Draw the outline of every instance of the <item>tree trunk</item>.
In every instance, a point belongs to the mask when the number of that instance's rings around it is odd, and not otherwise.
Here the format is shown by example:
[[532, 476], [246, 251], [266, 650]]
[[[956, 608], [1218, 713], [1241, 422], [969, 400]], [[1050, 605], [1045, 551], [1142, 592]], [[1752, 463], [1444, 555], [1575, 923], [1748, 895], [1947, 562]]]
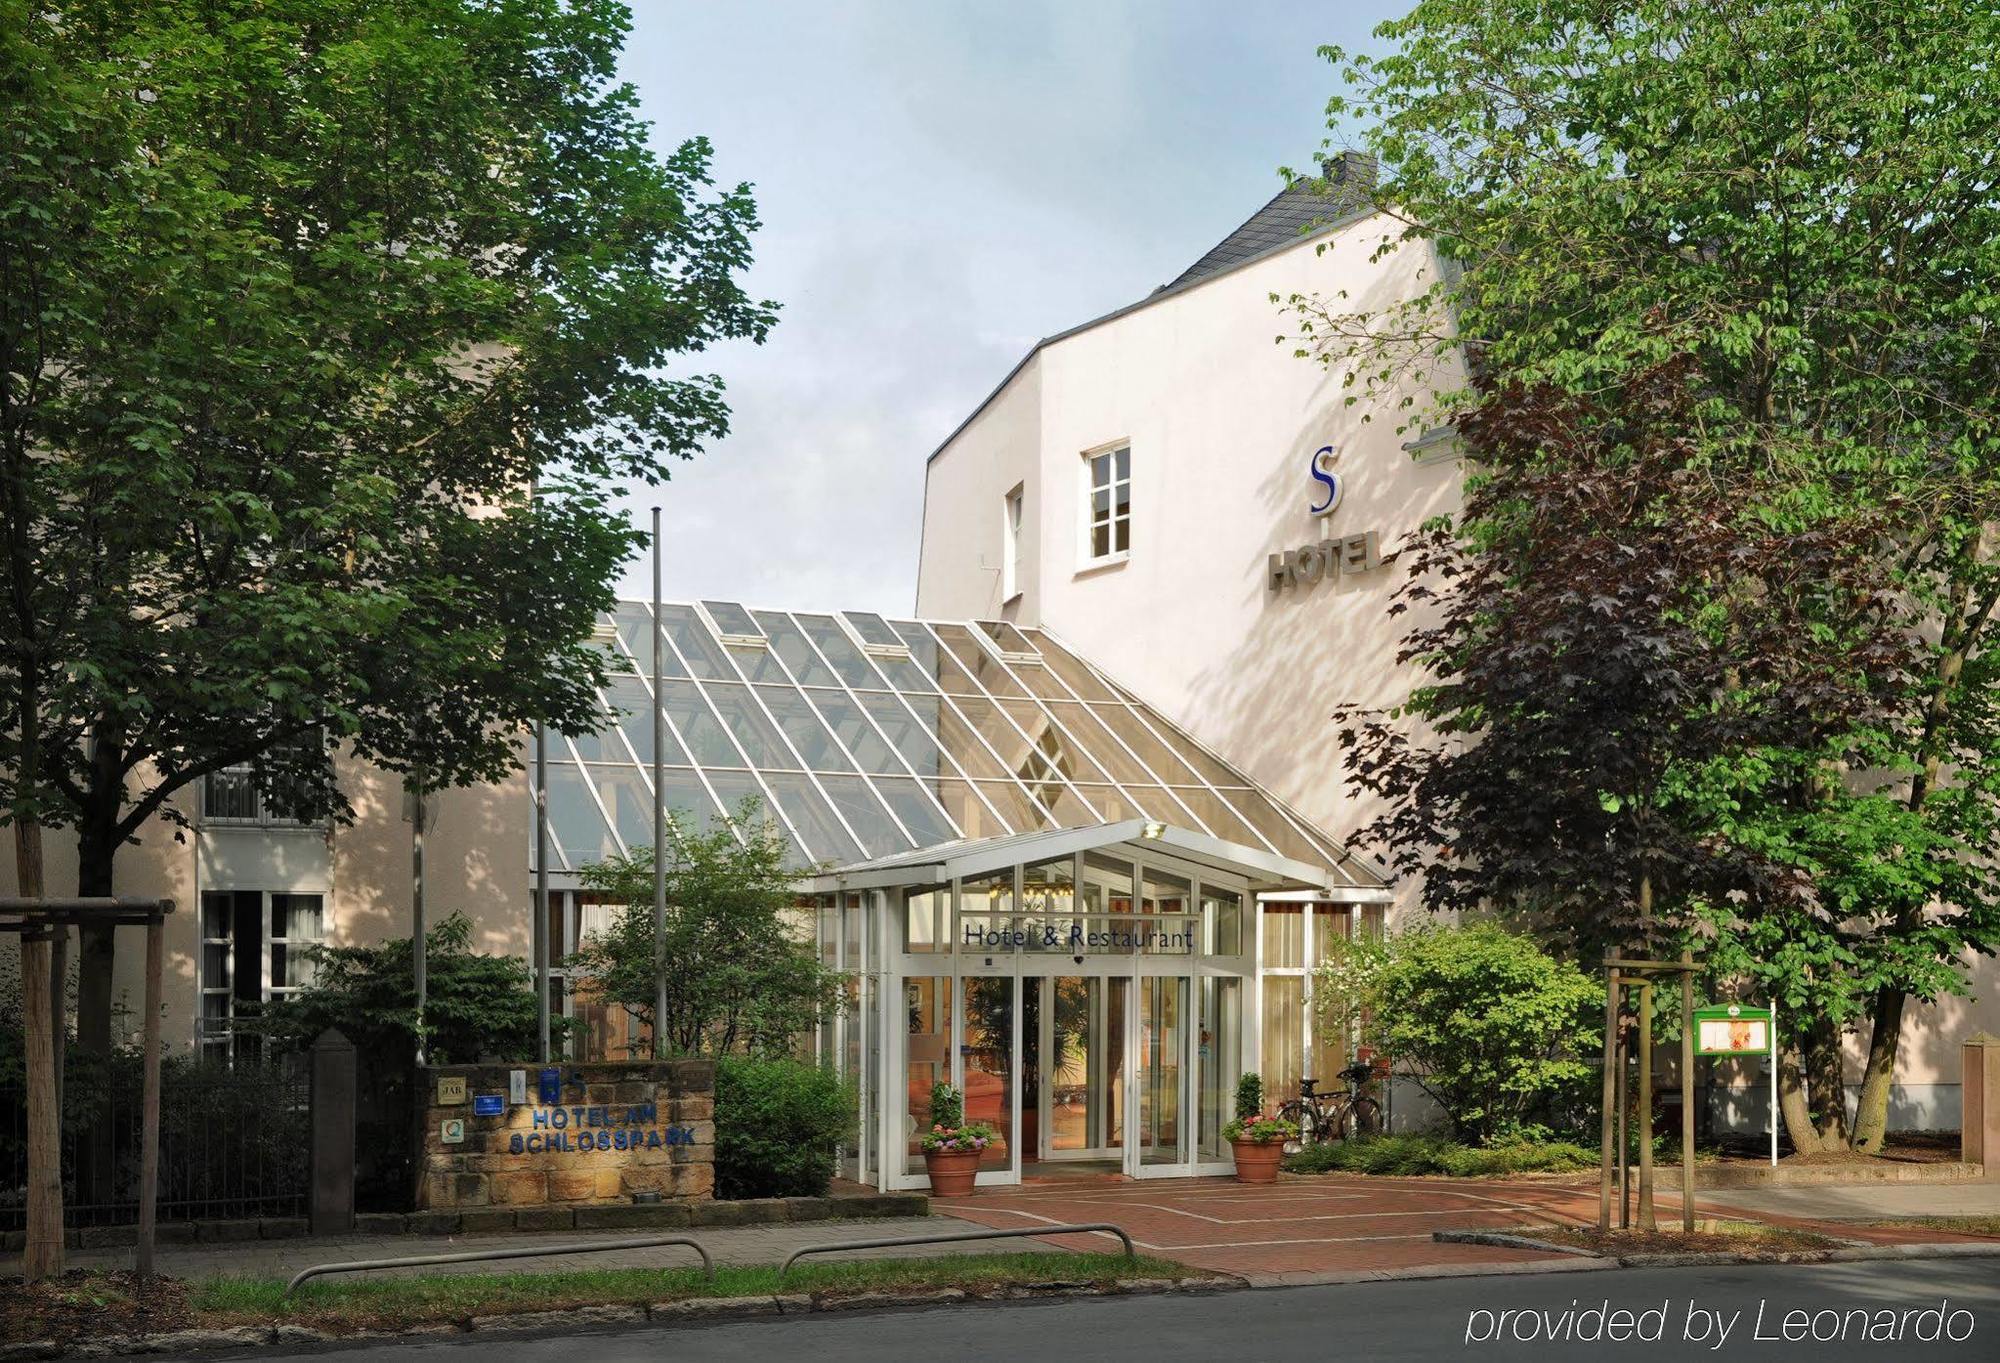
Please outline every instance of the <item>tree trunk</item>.
[[1869, 1154], [1879, 1154], [1885, 1137], [1889, 1103], [1899, 1050], [1903, 1016], [1907, 995], [1901, 990], [1885, 988], [1877, 992], [1873, 1014], [1873, 1029], [1856, 1112], [1853, 1139], [1854, 1148]]
[[[79, 932], [77, 1047], [82, 1053], [102, 1056], [109, 1054], [115, 1042], [114, 1013], [115, 930], [108, 927], [84, 927]], [[118, 840], [108, 821], [87, 816], [78, 826], [79, 868], [77, 894], [86, 897], [110, 897], [113, 893], [113, 866]]]
[[[27, 1283], [61, 1275], [64, 1270], [63, 1211], [60, 1136], [61, 1123], [55, 1084], [55, 1002], [51, 995], [51, 944], [48, 936], [34, 937], [24, 933], [21, 939], [23, 1034], [27, 1088], [27, 1199], [23, 1273]], [[44, 896], [41, 827], [35, 818], [17, 816], [14, 822], [19, 893], [26, 899]]]
[[1817, 1017], [1807, 1027], [1805, 1060], [1808, 1074], [1808, 1104], [1814, 1118], [1823, 1150], [1846, 1150], [1850, 1140], [1846, 1105], [1844, 1059], [1840, 1029], [1829, 1019]]
[[1789, 1044], [1781, 1048], [1777, 1058], [1780, 1112], [1796, 1153], [1803, 1154], [1819, 1153], [1823, 1148], [1809, 1109], [1804, 1070], [1799, 1049], [1796, 1044]]

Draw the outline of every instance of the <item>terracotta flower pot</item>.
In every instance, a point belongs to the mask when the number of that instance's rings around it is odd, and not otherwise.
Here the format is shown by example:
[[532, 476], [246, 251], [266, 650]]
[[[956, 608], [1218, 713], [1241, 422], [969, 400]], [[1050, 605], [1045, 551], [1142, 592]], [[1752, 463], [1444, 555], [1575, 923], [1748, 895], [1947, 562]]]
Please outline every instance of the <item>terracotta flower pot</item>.
[[932, 1195], [944, 1197], [964, 1196], [973, 1193], [982, 1152], [978, 1150], [946, 1151], [926, 1151], [924, 1157]]
[[1232, 1142], [1237, 1180], [1246, 1183], [1272, 1183], [1276, 1181], [1284, 1151], [1282, 1140], [1263, 1142], [1239, 1139]]

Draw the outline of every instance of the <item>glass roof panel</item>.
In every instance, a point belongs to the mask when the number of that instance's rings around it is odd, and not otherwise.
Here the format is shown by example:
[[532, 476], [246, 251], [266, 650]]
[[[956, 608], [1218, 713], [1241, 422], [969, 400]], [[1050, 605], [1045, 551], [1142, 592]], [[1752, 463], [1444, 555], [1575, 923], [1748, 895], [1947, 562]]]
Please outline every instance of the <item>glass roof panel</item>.
[[913, 845], [896, 824], [880, 800], [860, 777], [827, 776], [821, 782], [830, 798], [859, 838], [870, 856], [880, 856], [913, 849]]
[[[1002, 814], [995, 814], [971, 782], [955, 779], [925, 780], [922, 785], [944, 809], [954, 825], [961, 829], [966, 840], [1009, 835], [1040, 827], [1043, 821], [1030, 811], [1026, 797], [1013, 786], [1015, 813], [1025, 821], [1018, 825], [1009, 822], [1005, 815], [1011, 806], [996, 799]], [[997, 790], [1001, 783], [992, 783]]]
[[690, 606], [682, 604], [664, 604], [661, 609], [661, 622], [667, 635], [695, 675], [706, 680], [736, 680], [736, 674], [720, 644]]
[[934, 733], [921, 724], [897, 697], [881, 693], [867, 692], [858, 696], [864, 709], [919, 776], [940, 776], [950, 771]]
[[936, 681], [911, 657], [893, 655], [889, 656], [876, 656], [871, 659], [894, 688], [905, 693], [918, 695], [935, 694], [938, 689]]
[[617, 855], [619, 849], [580, 768], [571, 760], [556, 760], [551, 744], [551, 759], [548, 764], [548, 815], [551, 832], [560, 845], [567, 864], [573, 869]]
[[1057, 725], [1048, 713], [1027, 700], [1008, 700], [1000, 703], [1011, 719], [1034, 740], [1036, 748], [1066, 777], [1073, 781], [1108, 782], [1112, 779], [1096, 762], [1080, 740]]
[[790, 685], [789, 681], [778, 659], [768, 645], [745, 645], [732, 643], [725, 645], [726, 652], [749, 681]]
[[1057, 826], [1049, 814], [1030, 799], [1025, 789], [1018, 782], [981, 781], [976, 783], [981, 793], [1018, 832], [1032, 832]]
[[789, 687], [759, 686], [757, 693], [808, 768], [817, 771], [850, 772], [854, 770], [853, 764], [843, 754], [812, 705], [800, 691]]
[[613, 826], [628, 850], [650, 846], [652, 842], [652, 803], [650, 786], [640, 768], [628, 762], [619, 764], [589, 764], [584, 769], [595, 788], [604, 808], [609, 812]]
[[886, 647], [904, 647], [903, 641], [881, 615], [870, 612], [845, 611], [841, 613], [864, 642], [870, 645]]
[[1000, 661], [974, 640], [972, 632], [963, 626], [940, 624], [933, 627], [953, 657], [976, 681], [980, 689], [997, 696], [1020, 697], [1028, 693]]
[[932, 846], [957, 839], [961, 835], [915, 780], [907, 777], [883, 777], [873, 783], [919, 847]]
[[[1012, 747], [1020, 746], [1018, 737], [1005, 722], [993, 701], [972, 697], [960, 697], [952, 703], [935, 702], [941, 746], [957, 763], [965, 775], [975, 778], [1011, 779], [1015, 774], [988, 746], [987, 737], [1004, 730]], [[912, 707], [927, 724], [932, 715], [920, 701], [913, 700]]]
[[1216, 837], [1253, 848], [1263, 848], [1267, 846], [1251, 826], [1223, 797], [1205, 788], [1181, 787], [1172, 792]]
[[[691, 833], [708, 831], [718, 825], [720, 813], [715, 801], [704, 787], [699, 774], [692, 767], [669, 767], [664, 770], [663, 802], [667, 814], [680, 829]], [[646, 830], [638, 845], [651, 845], [651, 822], [649, 809], [646, 820]]]
[[1003, 653], [1036, 655], [1039, 651], [1023, 634], [1019, 629], [1010, 622], [982, 620], [975, 622], [978, 628], [996, 643]]
[[842, 692], [818, 691], [810, 693], [812, 702], [826, 723], [838, 737], [865, 773], [902, 774], [904, 770], [887, 744], [874, 730], [853, 698]]
[[842, 827], [831, 806], [807, 777], [801, 774], [775, 773], [768, 778], [773, 792], [782, 809], [807, 845], [814, 860], [846, 863], [862, 859], [863, 853], [858, 842]]
[[891, 627], [910, 650], [914, 661], [924, 672], [932, 676], [937, 676], [939, 649], [935, 639], [920, 621], [893, 621]]
[[1326, 860], [1322, 853], [1296, 829], [1280, 810], [1263, 793], [1253, 790], [1232, 790], [1222, 797], [1238, 810], [1244, 819], [1253, 825], [1281, 855], [1305, 861], [1318, 863]]
[[[573, 739], [585, 761], [635, 761], [649, 767], [652, 762], [652, 697], [646, 685], [640, 678], [612, 678], [606, 689], [605, 697], [611, 709], [618, 715], [617, 726], [632, 749], [629, 757], [613, 733], [607, 731], [588, 739]], [[669, 765], [685, 765], [689, 760], [669, 730], [664, 734], [663, 755]]]
[[817, 653], [804, 634], [789, 617], [778, 612], [755, 612], [755, 618], [761, 626], [795, 681], [804, 686], [836, 686], [840, 681]]
[[1160, 736], [1161, 740], [1171, 746], [1179, 757], [1209, 784], [1221, 788], [1248, 788], [1250, 782], [1244, 774], [1235, 771], [1205, 751], [1187, 735], [1179, 731], [1170, 723], [1157, 713], [1149, 712], [1148, 716], [1151, 726]]
[[788, 846], [787, 865], [804, 868], [814, 861], [801, 846], [797, 837], [779, 816], [771, 801], [753, 775], [746, 772], [707, 772], [708, 778], [732, 819], [738, 819], [747, 809], [752, 824], [763, 823], [776, 828]]
[[[621, 602], [612, 614], [620, 641], [634, 660], [628, 667], [650, 677], [653, 670], [653, 646], [650, 608], [642, 603]], [[679, 678], [688, 675], [670, 648], [663, 647], [660, 668], [662, 676]]]
[[801, 764], [790, 752], [778, 730], [757, 705], [749, 688], [742, 684], [717, 684], [708, 687], [708, 697], [754, 768], [798, 769]]
[[739, 603], [704, 600], [700, 603], [718, 628], [725, 634], [749, 636], [761, 635], [762, 631], [747, 609]]
[[704, 767], [741, 767], [745, 765], [722, 725], [711, 711], [694, 683], [690, 681], [662, 682], [662, 698], [669, 723], [682, 739], [695, 764]]
[[1094, 779], [1128, 782], [1151, 783], [1155, 779], [1136, 758], [1126, 750], [1082, 703], [1070, 702], [1047, 702], [1047, 709], [1062, 725], [1100, 764], [1106, 775]]
[[1170, 785], [1200, 784], [1199, 778], [1127, 707], [1121, 704], [1098, 704], [1090, 707], [1094, 716], [1117, 735], [1146, 765], [1158, 779]]
[[800, 614], [795, 619], [841, 678], [852, 687], [870, 689], [886, 689], [887, 683], [866, 657], [831, 616]]

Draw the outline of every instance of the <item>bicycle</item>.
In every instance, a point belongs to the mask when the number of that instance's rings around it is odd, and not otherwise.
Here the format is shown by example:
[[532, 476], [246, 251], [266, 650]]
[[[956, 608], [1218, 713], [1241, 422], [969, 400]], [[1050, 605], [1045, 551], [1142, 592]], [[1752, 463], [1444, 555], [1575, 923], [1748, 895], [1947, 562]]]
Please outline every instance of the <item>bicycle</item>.
[[[1337, 1073], [1347, 1086], [1327, 1093], [1306, 1092], [1280, 1106], [1277, 1116], [1296, 1125], [1303, 1136], [1309, 1133], [1312, 1141], [1318, 1143], [1380, 1133], [1382, 1126], [1380, 1105], [1364, 1091], [1364, 1086], [1375, 1077], [1375, 1067], [1366, 1062], [1348, 1066]], [[1287, 1142], [1287, 1152], [1294, 1152], [1304, 1143], [1302, 1139]]]

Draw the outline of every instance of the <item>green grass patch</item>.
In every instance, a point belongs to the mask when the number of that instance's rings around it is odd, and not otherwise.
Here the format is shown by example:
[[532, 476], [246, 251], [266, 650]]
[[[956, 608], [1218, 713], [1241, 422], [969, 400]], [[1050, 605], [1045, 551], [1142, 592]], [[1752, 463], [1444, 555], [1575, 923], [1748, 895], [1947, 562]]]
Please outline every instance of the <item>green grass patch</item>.
[[317, 1328], [388, 1328], [463, 1321], [471, 1317], [611, 1304], [638, 1304], [702, 1297], [770, 1296], [779, 1293], [851, 1293], [927, 1287], [958, 1287], [973, 1293], [1050, 1280], [1103, 1282], [1123, 1277], [1180, 1278], [1191, 1272], [1184, 1266], [1156, 1259], [1129, 1260], [1118, 1254], [1039, 1252], [909, 1259], [803, 1263], [780, 1279], [777, 1266], [719, 1266], [712, 1282], [698, 1268], [581, 1270], [551, 1273], [476, 1273], [389, 1277], [361, 1275], [309, 1282], [287, 1298], [283, 1279], [217, 1278], [188, 1283], [187, 1304], [204, 1326], [292, 1322]]
[[1598, 1161], [1597, 1153], [1567, 1142], [1522, 1143], [1474, 1148], [1441, 1137], [1425, 1135], [1379, 1135], [1310, 1146], [1284, 1159], [1285, 1170], [1300, 1173], [1343, 1172], [1398, 1176], [1445, 1175], [1455, 1177], [1483, 1177], [1535, 1172], [1568, 1172], [1594, 1168]]

